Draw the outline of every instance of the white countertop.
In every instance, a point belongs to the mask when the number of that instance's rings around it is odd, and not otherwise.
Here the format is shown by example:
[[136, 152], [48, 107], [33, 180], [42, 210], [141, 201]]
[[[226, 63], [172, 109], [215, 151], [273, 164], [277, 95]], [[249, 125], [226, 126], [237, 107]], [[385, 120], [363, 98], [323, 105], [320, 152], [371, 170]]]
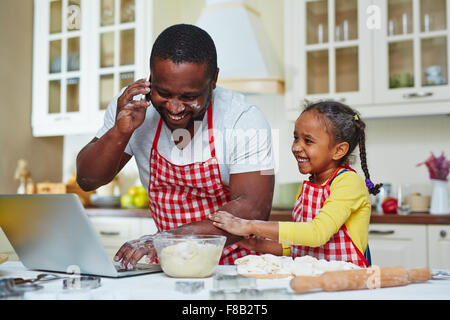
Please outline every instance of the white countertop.
[[[37, 291], [25, 293], [24, 299], [31, 300], [35, 299], [42, 300], [88, 299], [97, 300], [113, 300], [117, 299], [126, 300], [210, 300], [209, 294], [213, 287], [213, 278], [197, 279], [179, 279], [167, 277], [164, 273], [151, 274], [117, 279], [101, 278], [101, 287], [90, 290], [62, 290], [62, 280], [53, 281], [43, 284], [44, 288]], [[450, 279], [442, 280], [431, 280], [425, 283], [416, 283], [401, 287], [385, 288], [370, 290], [361, 290], [334, 292], [317, 292], [302, 294], [295, 294], [289, 286], [290, 278], [283, 279], [256, 279], [257, 289], [285, 288], [292, 294], [288, 297], [294, 300], [339, 300], [343, 299], [358, 300], [450, 300]], [[21, 262], [9, 261], [0, 265], [0, 278], [19, 277], [30, 279], [43, 272], [27, 270]], [[176, 281], [204, 281], [204, 289], [194, 294], [186, 294], [175, 290]], [[218, 266], [215, 272], [236, 274], [236, 266]]]

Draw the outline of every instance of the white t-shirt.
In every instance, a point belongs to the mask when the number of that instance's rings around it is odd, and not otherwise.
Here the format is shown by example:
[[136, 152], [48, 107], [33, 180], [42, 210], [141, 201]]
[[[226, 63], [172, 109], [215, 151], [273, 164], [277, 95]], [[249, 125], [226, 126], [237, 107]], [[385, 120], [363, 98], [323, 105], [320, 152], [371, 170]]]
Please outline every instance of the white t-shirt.
[[[257, 106], [246, 103], [244, 95], [227, 89], [217, 87], [213, 92], [213, 129], [216, 154], [219, 164], [222, 183], [228, 187], [230, 174], [268, 170], [274, 170], [274, 162], [272, 150], [271, 129], [263, 114]], [[159, 153], [170, 162], [176, 165], [184, 165], [196, 162], [203, 162], [211, 158], [208, 131], [208, 113], [206, 113], [202, 122], [198, 121], [195, 125], [200, 127], [196, 132], [192, 140], [182, 151], [176, 146], [173, 137], [182, 134], [187, 130], [176, 130], [172, 133], [163, 121], [162, 127], [157, 147]], [[146, 112], [146, 117], [142, 125], [135, 130], [126, 147], [125, 152], [135, 157], [142, 185], [147, 187], [149, 182], [149, 165], [150, 153], [160, 118], [159, 114], [151, 105]], [[105, 114], [103, 127], [97, 133], [95, 137], [99, 138], [112, 128], [115, 122], [117, 101], [125, 88], [110, 102]], [[141, 95], [134, 97], [140, 99]]]

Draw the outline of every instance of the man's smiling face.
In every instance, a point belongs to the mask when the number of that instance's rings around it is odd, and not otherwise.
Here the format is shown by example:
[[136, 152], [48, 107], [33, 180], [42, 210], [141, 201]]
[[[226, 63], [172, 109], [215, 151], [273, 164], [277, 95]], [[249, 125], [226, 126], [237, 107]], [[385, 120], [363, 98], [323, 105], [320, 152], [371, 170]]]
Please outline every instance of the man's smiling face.
[[208, 74], [207, 63], [175, 63], [169, 59], [160, 59], [156, 58], [153, 64], [151, 72], [151, 100], [152, 104], [160, 114], [162, 118], [171, 130], [182, 129], [193, 130], [194, 125], [194, 121], [201, 121], [204, 116], [212, 97], [212, 92], [216, 85], [216, 79], [211, 79]]

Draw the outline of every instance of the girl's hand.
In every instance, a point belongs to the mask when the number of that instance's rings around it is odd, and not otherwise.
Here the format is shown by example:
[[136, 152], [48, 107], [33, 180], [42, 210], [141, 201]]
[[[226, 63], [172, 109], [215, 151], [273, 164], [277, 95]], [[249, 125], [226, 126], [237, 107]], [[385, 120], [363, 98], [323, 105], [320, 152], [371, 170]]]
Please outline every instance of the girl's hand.
[[209, 216], [209, 219], [213, 221], [213, 225], [219, 228], [232, 234], [242, 236], [249, 237], [252, 235], [251, 224], [251, 220], [247, 220], [239, 218], [227, 212], [223, 211], [218, 211]]

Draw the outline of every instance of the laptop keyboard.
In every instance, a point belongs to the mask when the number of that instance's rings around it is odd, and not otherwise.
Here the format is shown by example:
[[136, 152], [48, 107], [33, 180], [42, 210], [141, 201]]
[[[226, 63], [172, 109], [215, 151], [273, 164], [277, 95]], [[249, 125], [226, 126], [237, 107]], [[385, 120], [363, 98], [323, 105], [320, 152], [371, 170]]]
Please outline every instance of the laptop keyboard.
[[114, 264], [115, 267], [118, 272], [129, 272], [139, 270], [154, 270], [156, 266], [157, 267], [159, 268], [159, 265], [146, 264], [142, 263], [139, 263], [135, 265], [134, 269], [130, 270], [126, 269], [127, 268], [122, 268], [120, 264]]

